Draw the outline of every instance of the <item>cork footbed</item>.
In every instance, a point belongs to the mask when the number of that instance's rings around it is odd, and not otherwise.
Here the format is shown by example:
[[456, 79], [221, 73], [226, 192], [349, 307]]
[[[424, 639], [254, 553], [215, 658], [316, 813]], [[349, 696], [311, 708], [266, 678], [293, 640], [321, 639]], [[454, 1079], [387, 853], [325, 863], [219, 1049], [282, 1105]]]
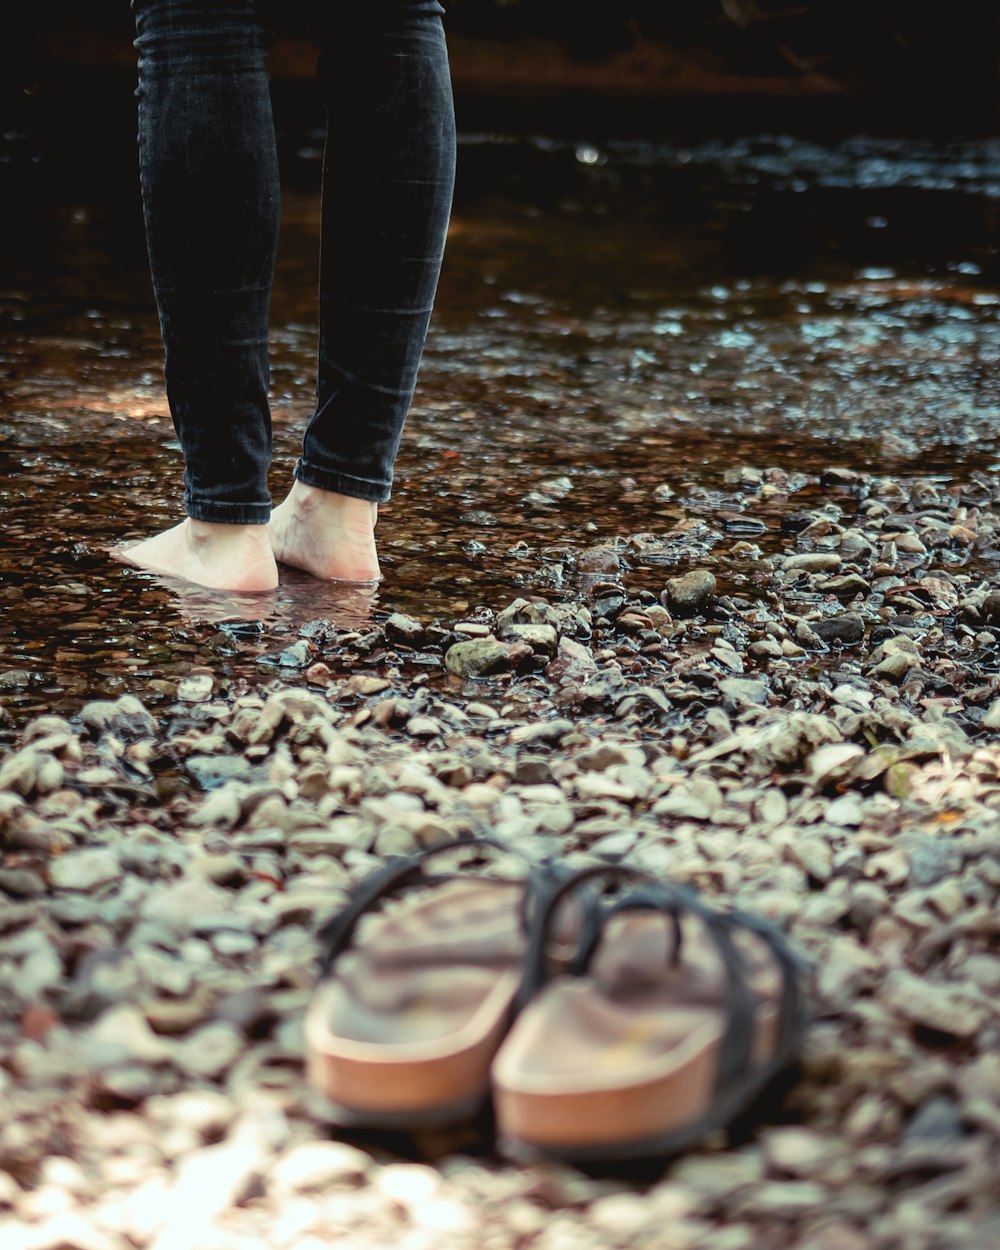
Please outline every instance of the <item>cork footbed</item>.
[[[726, 985], [722, 961], [702, 921], [692, 914], [683, 918], [683, 958], [677, 967], [670, 964], [671, 933], [663, 915], [637, 911], [611, 918], [587, 976], [560, 976], [550, 981], [524, 1010], [497, 1055], [492, 1072], [498, 1131], [508, 1144], [527, 1146], [567, 1158], [627, 1156], [651, 1148], [659, 1151], [694, 1130], [704, 1132], [727, 1112], [716, 1090], [716, 1067], [726, 1026]], [[754, 1018], [753, 1067], [761, 1071], [776, 1052], [782, 973], [766, 942], [744, 930], [733, 935], [745, 963], [747, 980], [759, 1002]]]
[[521, 911], [524, 883], [482, 878], [452, 880], [403, 899], [361, 922], [355, 946], [337, 960], [334, 974], [320, 984], [308, 1011], [305, 1027], [310, 1078], [331, 1102], [330, 1115], [339, 1122], [408, 1127], [441, 1122], [475, 1110], [488, 1097], [490, 1064], [509, 1026], [525, 948]]

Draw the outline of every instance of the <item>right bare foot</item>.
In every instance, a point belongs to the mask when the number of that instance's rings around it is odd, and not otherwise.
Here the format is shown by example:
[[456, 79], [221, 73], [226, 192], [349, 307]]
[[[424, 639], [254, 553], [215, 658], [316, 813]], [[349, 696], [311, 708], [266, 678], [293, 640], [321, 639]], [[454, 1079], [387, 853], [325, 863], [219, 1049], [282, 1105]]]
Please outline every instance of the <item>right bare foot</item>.
[[114, 558], [153, 572], [181, 578], [201, 586], [217, 590], [256, 592], [274, 589], [278, 583], [277, 570], [264, 525], [213, 524], [187, 518], [177, 526], [130, 546], [116, 548], [111, 553]]
[[272, 511], [269, 533], [275, 558], [280, 562], [306, 571], [321, 579], [368, 583], [378, 581], [381, 576], [374, 538], [377, 506], [367, 501], [314, 487], [296, 480], [285, 501]]

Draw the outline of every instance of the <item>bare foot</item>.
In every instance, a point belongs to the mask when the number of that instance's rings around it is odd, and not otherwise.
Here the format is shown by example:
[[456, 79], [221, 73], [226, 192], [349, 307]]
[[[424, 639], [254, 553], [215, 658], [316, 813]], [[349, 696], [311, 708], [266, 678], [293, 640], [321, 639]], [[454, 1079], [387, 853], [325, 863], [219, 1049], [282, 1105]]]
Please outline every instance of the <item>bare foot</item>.
[[313, 487], [296, 480], [285, 501], [273, 510], [269, 528], [272, 548], [277, 561], [306, 571], [321, 579], [371, 583], [381, 578], [374, 538], [377, 506], [366, 501]]
[[115, 558], [153, 572], [181, 578], [198, 585], [218, 590], [257, 592], [274, 589], [278, 584], [277, 568], [265, 526], [208, 523], [187, 518], [177, 526], [131, 546], [118, 548], [111, 553]]

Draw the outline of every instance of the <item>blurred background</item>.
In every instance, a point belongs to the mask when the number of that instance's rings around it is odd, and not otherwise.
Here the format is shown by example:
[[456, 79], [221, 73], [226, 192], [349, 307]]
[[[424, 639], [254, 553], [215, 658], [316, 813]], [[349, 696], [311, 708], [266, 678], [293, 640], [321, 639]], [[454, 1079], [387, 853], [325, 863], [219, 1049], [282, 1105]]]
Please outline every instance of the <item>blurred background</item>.
[[[400, 487], [380, 520], [381, 610], [457, 614], [527, 592], [559, 597], [580, 593], [579, 554], [597, 544], [632, 550], [630, 584], [657, 593], [666, 570], [708, 558], [729, 589], [757, 595], [756, 553], [779, 550], [801, 495], [767, 505], [734, 485], [772, 468], [801, 486], [837, 463], [865, 476], [927, 474], [944, 484], [1000, 469], [1000, 141], [997, 137], [1000, 6], [993, 0], [450, 0], [447, 18], [460, 133], [458, 185], [449, 246], [420, 382], [397, 468]], [[133, 29], [126, 0], [4, 4], [0, 18], [0, 486], [6, 551], [0, 552], [0, 668], [13, 668], [5, 700], [27, 707], [127, 689], [137, 675], [152, 681], [192, 659], [190, 638], [179, 647], [167, 595], [106, 559], [106, 545], [173, 523], [180, 514], [180, 461], [162, 390], [162, 353], [146, 261], [136, 167]], [[266, 0], [279, 28], [270, 63], [284, 187], [282, 237], [272, 303], [273, 493], [282, 497], [313, 399], [320, 170], [325, 129], [301, 0]], [[337, 615], [324, 587], [287, 585], [273, 628], [287, 631], [310, 594], [312, 616]], [[731, 557], [723, 536], [739, 524], [758, 546]], [[59, 618], [60, 645], [52, 661], [52, 619]]]
[[[465, 129], [656, 136], [678, 132], [764, 129], [928, 133], [990, 133], [997, 123], [1000, 8], [993, 0], [450, 0], [447, 19], [460, 126]], [[131, 14], [126, 0], [53, 0], [46, 4], [7, 4], [0, 19], [3, 143], [0, 159], [6, 162], [74, 152], [90, 168], [121, 153], [132, 140], [133, 120], [120, 103], [134, 76]], [[286, 108], [317, 106], [310, 82], [316, 53], [304, 37], [308, 25], [305, 0], [268, 0], [279, 35], [272, 58], [280, 123]]]

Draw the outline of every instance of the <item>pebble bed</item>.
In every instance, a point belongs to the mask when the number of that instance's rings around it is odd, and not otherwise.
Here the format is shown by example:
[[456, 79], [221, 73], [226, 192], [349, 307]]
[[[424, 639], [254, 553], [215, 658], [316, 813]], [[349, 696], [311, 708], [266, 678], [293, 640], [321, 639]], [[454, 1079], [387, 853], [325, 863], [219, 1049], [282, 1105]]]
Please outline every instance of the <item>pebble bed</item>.
[[[1000, 1244], [1000, 813], [1000, 597], [987, 572], [999, 555], [1000, 497], [985, 478], [957, 487], [831, 471], [767, 550], [742, 512], [727, 545], [697, 552], [700, 531], [628, 536], [578, 553], [573, 595], [517, 599], [442, 622], [394, 614], [347, 633], [324, 621], [305, 626], [282, 673], [232, 690], [206, 665], [184, 675], [169, 699], [126, 695], [20, 725], [0, 765], [0, 1239], [3, 1250], [373, 1250], [586, 1250], [618, 1245], [653, 1250], [976, 1250]], [[785, 930], [808, 961], [812, 1020], [796, 1082], [759, 1122], [641, 1175], [591, 1176], [560, 1165], [520, 1166], [496, 1157], [475, 1132], [405, 1143], [333, 1140], [302, 1071], [302, 1019], [316, 973], [316, 928], [384, 856], [486, 833], [530, 855], [617, 857], [763, 915]], [[735, 469], [731, 486], [763, 503], [803, 487], [781, 470]], [[678, 553], [658, 593], [629, 590], [628, 567], [653, 549]]]

